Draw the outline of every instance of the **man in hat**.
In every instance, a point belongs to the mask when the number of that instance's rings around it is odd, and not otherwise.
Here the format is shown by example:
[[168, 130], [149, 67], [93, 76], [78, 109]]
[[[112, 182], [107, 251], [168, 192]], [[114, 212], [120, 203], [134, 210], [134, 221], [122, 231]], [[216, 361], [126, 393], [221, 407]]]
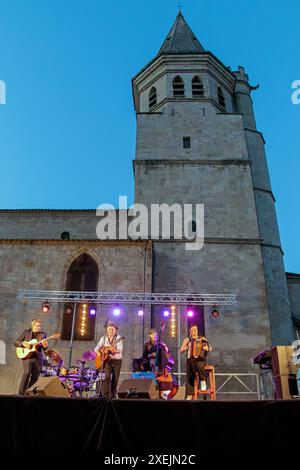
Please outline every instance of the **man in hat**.
[[103, 336], [101, 338], [95, 349], [96, 354], [100, 355], [103, 354], [104, 350], [108, 351], [108, 357], [104, 364], [104, 368], [105, 376], [103, 384], [103, 391], [101, 390], [98, 392], [103, 394], [106, 398], [115, 398], [117, 391], [117, 386], [120, 374], [122, 363], [123, 340], [121, 336], [117, 334], [118, 327], [116, 323], [112, 321], [108, 321], [106, 325], [106, 334]]

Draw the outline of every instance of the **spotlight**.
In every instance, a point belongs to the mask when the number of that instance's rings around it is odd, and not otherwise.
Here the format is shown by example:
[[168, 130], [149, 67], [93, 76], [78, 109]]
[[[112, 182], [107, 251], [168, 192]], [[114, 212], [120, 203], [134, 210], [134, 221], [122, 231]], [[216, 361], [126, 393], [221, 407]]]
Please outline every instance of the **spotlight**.
[[49, 303], [48, 302], [44, 302], [42, 306], [42, 312], [44, 313], [48, 313], [50, 309]]
[[140, 308], [138, 311], [138, 316], [141, 316], [141, 318], [144, 314], [144, 312], [143, 308]]
[[166, 318], [169, 317], [170, 313], [169, 309], [168, 308], [164, 308], [163, 312], [163, 316]]
[[211, 313], [211, 315], [214, 319], [215, 318], [219, 317], [220, 313], [219, 312], [216, 308], [217, 307], [214, 307]]
[[72, 305], [67, 305], [66, 309], [66, 313], [69, 314], [71, 314], [73, 310], [72, 307]]
[[118, 307], [120, 306], [116, 306], [113, 310], [113, 315], [115, 316], [119, 316], [121, 312], [120, 308]]
[[194, 314], [194, 312], [191, 307], [188, 307], [187, 313], [187, 317], [189, 318], [193, 318]]
[[89, 311], [89, 312], [91, 316], [95, 316], [96, 314], [96, 308], [93, 306], [92, 306]]

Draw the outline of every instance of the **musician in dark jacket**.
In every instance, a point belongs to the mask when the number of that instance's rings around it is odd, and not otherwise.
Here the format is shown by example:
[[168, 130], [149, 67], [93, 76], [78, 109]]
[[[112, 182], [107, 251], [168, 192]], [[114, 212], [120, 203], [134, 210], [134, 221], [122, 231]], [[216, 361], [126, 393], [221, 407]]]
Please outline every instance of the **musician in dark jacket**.
[[155, 361], [158, 342], [158, 334], [156, 330], [154, 329], [150, 329], [149, 334], [149, 341], [145, 343], [143, 353], [143, 360], [144, 358], [143, 367], [144, 371], [152, 371], [154, 367]]
[[[19, 395], [25, 395], [27, 391], [38, 379], [41, 371], [42, 365], [42, 350], [47, 348], [47, 342], [43, 341], [41, 345], [38, 348], [36, 352], [31, 353], [29, 358], [22, 360], [23, 366], [24, 371], [21, 380], [19, 390]], [[37, 341], [41, 341], [46, 338], [46, 334], [42, 330], [42, 322], [38, 319], [34, 319], [31, 323], [31, 328], [24, 330], [20, 336], [17, 339], [14, 344], [15, 347], [31, 348], [29, 343], [32, 339], [36, 339]]]
[[159, 347], [160, 354], [159, 356], [157, 365], [159, 370], [162, 370], [167, 367], [170, 371], [174, 365], [174, 361], [169, 350], [167, 346], [163, 341], [159, 343], [157, 330], [153, 329], [150, 329], [149, 334], [149, 341], [145, 343], [143, 353], [143, 360], [144, 358], [143, 368], [145, 372], [150, 371], [154, 371], [156, 367], [156, 360], [158, 345]]

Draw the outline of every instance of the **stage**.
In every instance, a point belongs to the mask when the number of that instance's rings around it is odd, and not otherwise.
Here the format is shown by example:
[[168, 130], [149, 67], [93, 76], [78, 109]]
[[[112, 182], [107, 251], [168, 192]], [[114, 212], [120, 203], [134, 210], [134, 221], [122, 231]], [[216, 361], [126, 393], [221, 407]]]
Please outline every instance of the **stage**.
[[1, 431], [0, 440], [0, 450], [24, 450], [63, 451], [98, 450], [109, 456], [109, 453], [133, 455], [152, 453], [195, 453], [210, 450], [226, 451], [245, 450], [269, 450], [283, 451], [289, 449], [296, 451], [299, 442], [300, 400], [295, 400], [238, 402], [206, 401], [120, 400], [49, 398], [0, 396]]

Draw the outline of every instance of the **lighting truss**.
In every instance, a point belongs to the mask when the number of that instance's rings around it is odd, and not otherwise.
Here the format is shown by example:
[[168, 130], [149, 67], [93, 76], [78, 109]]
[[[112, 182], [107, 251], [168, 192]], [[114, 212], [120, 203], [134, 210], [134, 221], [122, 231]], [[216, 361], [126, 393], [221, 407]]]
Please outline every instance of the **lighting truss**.
[[228, 306], [237, 304], [237, 299], [235, 294], [204, 294], [196, 293], [192, 294], [186, 293], [156, 293], [148, 292], [144, 293], [106, 292], [65, 291], [33, 290], [21, 289], [18, 294], [18, 299], [23, 300], [29, 300], [39, 302], [48, 301], [46, 302], [73, 303], [83, 303], [83, 302], [95, 304], [136, 304], [151, 305], [155, 304], [164, 305], [174, 304], [181, 305], [207, 305]]

